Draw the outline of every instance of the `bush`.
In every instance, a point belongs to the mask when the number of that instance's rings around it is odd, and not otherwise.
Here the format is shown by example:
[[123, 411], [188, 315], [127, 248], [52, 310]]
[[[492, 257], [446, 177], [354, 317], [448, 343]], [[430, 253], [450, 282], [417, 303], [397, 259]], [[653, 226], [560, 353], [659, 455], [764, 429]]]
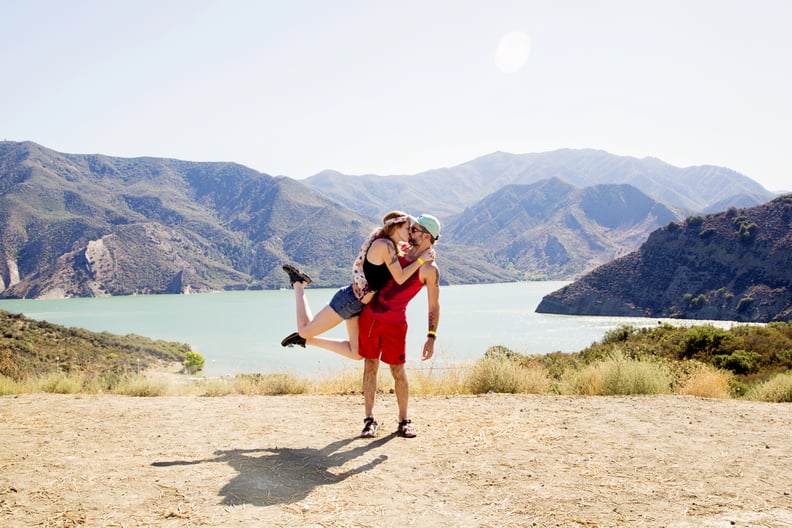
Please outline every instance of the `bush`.
[[205, 358], [200, 354], [196, 352], [190, 351], [185, 354], [185, 358], [183, 363], [185, 372], [189, 374], [193, 374], [198, 372], [204, 369], [205, 365]]
[[607, 331], [600, 342], [603, 344], [612, 344], [626, 342], [631, 337], [637, 334], [637, 328], [631, 325], [619, 325], [618, 327]]
[[719, 367], [733, 372], [736, 374], [744, 375], [757, 371], [762, 356], [757, 353], [743, 350], [737, 350], [728, 355], [720, 355], [715, 357], [715, 364]]
[[788, 403], [792, 402], [792, 373], [778, 374], [766, 381], [760, 384], [755, 386], [747, 392], [745, 399], [770, 402]]
[[569, 391], [574, 394], [587, 395], [624, 395], [647, 394], [665, 394], [671, 392], [671, 378], [667, 371], [658, 363], [639, 360], [626, 359], [617, 353], [610, 359], [596, 362], [587, 366], [582, 370], [574, 373], [569, 383]]
[[694, 369], [687, 378], [681, 382], [677, 390], [677, 394], [709, 398], [717, 398], [726, 399], [730, 397], [730, 391], [732, 376], [730, 373], [707, 366], [703, 365], [700, 368]]
[[688, 328], [680, 344], [680, 357], [685, 359], [696, 358], [705, 360], [722, 349], [732, 338], [729, 332], [725, 330], [717, 328], [711, 325], [705, 325]]
[[528, 367], [523, 365], [517, 360], [506, 358], [488, 358], [484, 357], [472, 365], [465, 381], [465, 386], [470, 393], [479, 394], [491, 392], [500, 393], [526, 393], [539, 394], [547, 392], [551, 384], [549, 375], [546, 369], [538, 365]]

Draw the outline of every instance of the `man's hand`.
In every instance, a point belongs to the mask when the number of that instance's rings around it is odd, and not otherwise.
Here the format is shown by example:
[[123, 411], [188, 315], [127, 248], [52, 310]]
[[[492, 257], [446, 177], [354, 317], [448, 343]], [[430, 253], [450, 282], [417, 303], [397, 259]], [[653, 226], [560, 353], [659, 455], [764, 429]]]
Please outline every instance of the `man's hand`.
[[434, 344], [435, 338], [427, 338], [424, 344], [423, 348], [422, 357], [422, 361], [428, 360], [433, 356], [434, 352]]

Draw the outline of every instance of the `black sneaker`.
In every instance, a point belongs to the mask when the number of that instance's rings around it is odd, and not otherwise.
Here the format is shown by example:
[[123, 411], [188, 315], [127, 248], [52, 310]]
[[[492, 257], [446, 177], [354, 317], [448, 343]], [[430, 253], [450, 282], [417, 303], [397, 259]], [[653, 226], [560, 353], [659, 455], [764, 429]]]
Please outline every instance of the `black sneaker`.
[[361, 433], [360, 438], [372, 438], [376, 436], [378, 432], [380, 427], [377, 421], [373, 417], [369, 417], [364, 420], [364, 427]]
[[296, 282], [302, 282], [305, 286], [309, 285], [313, 281], [310, 277], [296, 268], [287, 264], [282, 266], [282, 269], [289, 275], [290, 285], [292, 285]]
[[292, 347], [295, 345], [305, 348], [306, 343], [306, 339], [300, 336], [298, 332], [294, 332], [285, 338], [281, 341], [281, 345], [285, 347]]

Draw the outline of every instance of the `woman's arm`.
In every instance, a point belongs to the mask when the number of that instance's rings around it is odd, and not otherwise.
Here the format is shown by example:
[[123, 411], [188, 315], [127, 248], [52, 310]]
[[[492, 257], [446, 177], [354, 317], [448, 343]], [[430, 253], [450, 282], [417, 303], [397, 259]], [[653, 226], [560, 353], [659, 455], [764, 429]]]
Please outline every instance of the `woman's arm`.
[[[389, 239], [380, 239], [371, 244], [369, 255], [374, 256], [377, 260], [369, 259], [374, 264], [385, 263], [393, 278], [398, 284], [402, 284], [420, 268], [422, 264], [428, 260], [432, 260], [428, 256], [426, 251], [417, 260], [402, 268], [399, 262], [398, 254], [394, 245]], [[373, 249], [374, 255], [371, 254]]]

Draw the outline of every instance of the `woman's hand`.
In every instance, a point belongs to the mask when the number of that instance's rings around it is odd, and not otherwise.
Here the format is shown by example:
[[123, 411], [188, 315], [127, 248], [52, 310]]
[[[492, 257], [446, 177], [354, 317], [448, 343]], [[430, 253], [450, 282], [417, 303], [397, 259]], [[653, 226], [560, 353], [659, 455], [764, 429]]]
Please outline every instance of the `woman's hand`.
[[432, 248], [430, 248], [426, 250], [420, 255], [419, 254], [419, 258], [425, 262], [433, 262], [435, 259], [435, 250]]

